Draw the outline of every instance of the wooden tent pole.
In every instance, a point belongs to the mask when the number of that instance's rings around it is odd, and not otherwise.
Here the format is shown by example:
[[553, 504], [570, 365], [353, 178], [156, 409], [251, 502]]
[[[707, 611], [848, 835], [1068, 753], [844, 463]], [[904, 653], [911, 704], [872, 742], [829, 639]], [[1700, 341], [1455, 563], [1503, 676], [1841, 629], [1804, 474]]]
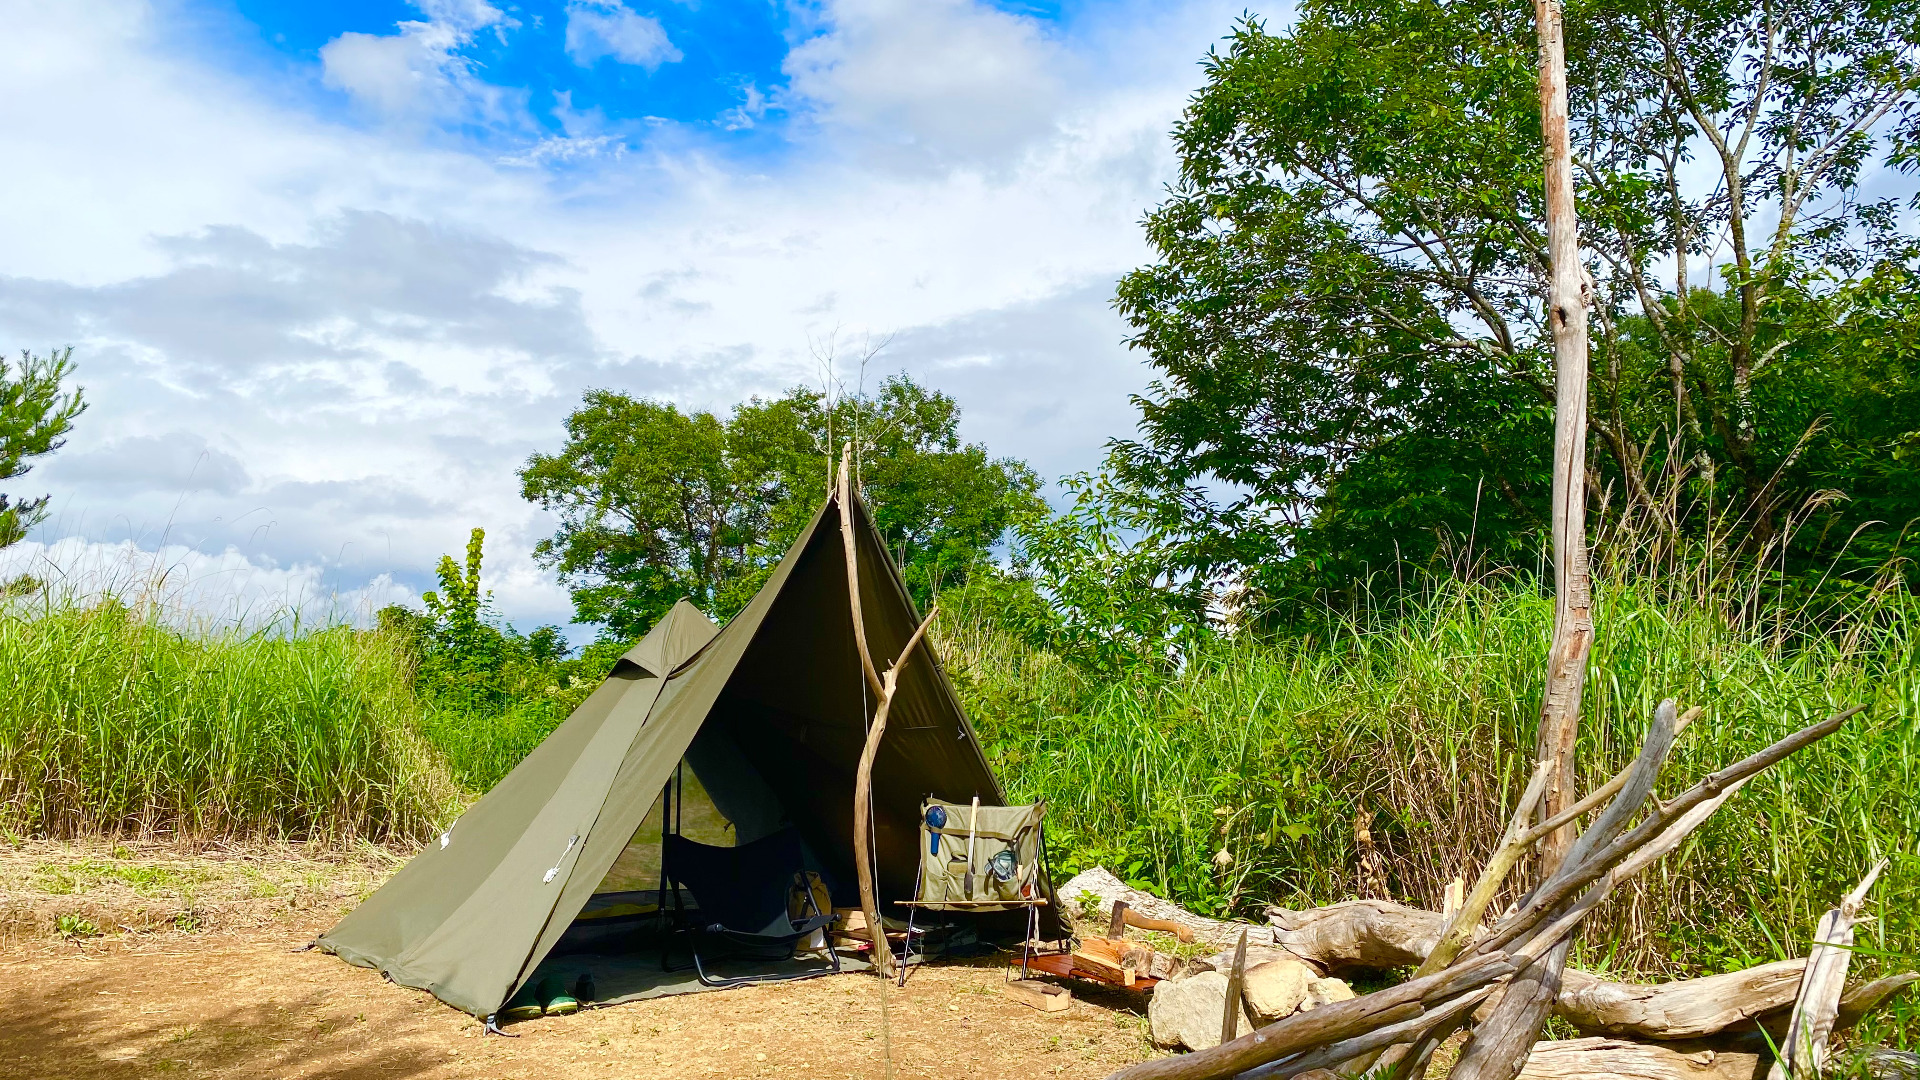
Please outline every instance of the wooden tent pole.
[[854, 802], [854, 847], [861, 904], [872, 943], [871, 958], [875, 969], [883, 978], [892, 975], [892, 957], [880, 919], [869, 840], [871, 813], [871, 776], [873, 764], [884, 732], [901, 671], [928, 628], [937, 610], [937, 603], [904, 646], [900, 656], [885, 674], [876, 713], [868, 731], [856, 772]]
[[852, 509], [851, 468], [852, 446], [849, 442], [843, 454], [837, 496], [840, 524], [844, 550], [854, 638], [865, 679], [876, 697], [883, 692], [883, 686], [872, 659], [864, 628], [864, 614], [860, 596], [858, 566]]

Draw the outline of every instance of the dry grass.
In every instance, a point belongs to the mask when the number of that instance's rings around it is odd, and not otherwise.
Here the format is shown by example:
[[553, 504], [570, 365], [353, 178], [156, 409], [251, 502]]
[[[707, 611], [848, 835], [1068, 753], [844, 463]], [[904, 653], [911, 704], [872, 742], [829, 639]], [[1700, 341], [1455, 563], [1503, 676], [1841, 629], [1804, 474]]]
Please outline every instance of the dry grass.
[[100, 937], [251, 932], [268, 929], [316, 931], [330, 925], [372, 891], [406, 859], [403, 852], [374, 846], [92, 841], [19, 841], [0, 848], [0, 941], [66, 939], [85, 942]]

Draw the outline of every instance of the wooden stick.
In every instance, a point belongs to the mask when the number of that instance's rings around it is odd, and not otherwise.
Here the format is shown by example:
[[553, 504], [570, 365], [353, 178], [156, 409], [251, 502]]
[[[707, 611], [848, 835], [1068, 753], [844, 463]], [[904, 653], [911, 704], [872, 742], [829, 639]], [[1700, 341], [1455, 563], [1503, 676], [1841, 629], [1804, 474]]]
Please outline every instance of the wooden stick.
[[1804, 1080], [1824, 1073], [1827, 1062], [1828, 1040], [1837, 1019], [1854, 937], [1854, 927], [1864, 920], [1859, 913], [1867, 893], [1888, 863], [1884, 858], [1872, 867], [1865, 878], [1820, 920], [1782, 1047], [1784, 1055], [1771, 1066], [1768, 1080]]
[[1492, 992], [1493, 987], [1483, 987], [1408, 1020], [1378, 1028], [1363, 1035], [1265, 1065], [1241, 1074], [1238, 1080], [1279, 1080], [1313, 1070], [1328, 1068], [1418, 1037], [1433, 1028], [1468, 1012]]
[[[1533, 844], [1620, 792], [1635, 775], [1644, 776], [1650, 792], [1652, 779], [1670, 751], [1674, 738], [1702, 712], [1697, 706], [1676, 719], [1670, 719], [1674, 703], [1668, 700], [1656, 711], [1655, 724], [1635, 761], [1571, 807], [1534, 827], [1526, 827], [1549, 779], [1551, 764], [1540, 762], [1509, 823], [1507, 831], [1467, 900], [1455, 912], [1440, 940], [1417, 970], [1417, 974], [1430, 974], [1452, 962], [1469, 943], [1486, 910], [1513, 867]], [[1631, 802], [1637, 808], [1638, 797]]]
[[1723, 794], [1729, 787], [1770, 767], [1793, 753], [1837, 731], [1849, 719], [1865, 708], [1857, 705], [1799, 731], [1742, 760], [1706, 776], [1692, 788], [1654, 810], [1641, 824], [1584, 859], [1574, 871], [1557, 876], [1474, 946], [1474, 951], [1485, 953], [1500, 950], [1551, 915], [1561, 905], [1639, 849], [1651, 844], [1692, 809]]
[[876, 697], [883, 693], [883, 684], [872, 659], [864, 628], [864, 614], [859, 591], [859, 579], [852, 505], [851, 472], [852, 446], [850, 442], [843, 451], [837, 497], [845, 559], [854, 638], [865, 679]]
[[884, 978], [892, 974], [892, 957], [881, 920], [875, 887], [869, 838], [871, 811], [871, 773], [901, 671], [922, 638], [937, 611], [936, 605], [908, 640], [899, 657], [885, 675], [873, 721], [869, 728], [856, 771], [853, 814], [854, 849], [861, 906], [869, 928], [872, 945], [870, 961], [875, 971]]
[[1225, 993], [1225, 1001], [1223, 1009], [1221, 1042], [1225, 1043], [1236, 1039], [1239, 1033], [1246, 967], [1247, 932], [1242, 930], [1236, 946]]
[[1550, 762], [1543, 761], [1538, 763], [1516, 807], [1501, 841], [1466, 898], [1431, 951], [1416, 970], [1416, 976], [1432, 974], [1448, 966], [1470, 942], [1485, 912], [1511, 870], [1524, 854], [1529, 845], [1523, 842], [1529, 822], [1550, 780], [1553, 766]]
[[[1631, 764], [1618, 773], [1605, 784], [1593, 791], [1573, 806], [1536, 826], [1527, 833], [1523, 840], [1530, 845], [1554, 830], [1575, 820], [1618, 792], [1634, 770]], [[1675, 738], [1704, 711], [1701, 707], [1695, 706], [1679, 717], [1674, 726]]]

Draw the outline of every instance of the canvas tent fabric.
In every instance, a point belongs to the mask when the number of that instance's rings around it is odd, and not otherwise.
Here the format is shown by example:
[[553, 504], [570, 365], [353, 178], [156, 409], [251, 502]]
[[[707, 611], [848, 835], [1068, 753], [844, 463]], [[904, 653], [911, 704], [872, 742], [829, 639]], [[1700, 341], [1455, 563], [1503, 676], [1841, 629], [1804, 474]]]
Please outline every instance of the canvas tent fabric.
[[[722, 630], [683, 600], [619, 661], [604, 683], [520, 765], [389, 881], [317, 941], [318, 946], [476, 1016], [490, 1016], [525, 982], [586, 905], [681, 761], [687, 760], [743, 844], [792, 824], [830, 881], [855, 881], [851, 830], [854, 774], [872, 709], [853, 636], [837, 500], [828, 499], [751, 602]], [[903, 671], [873, 773], [873, 826], [879, 896], [890, 902], [911, 897], [919, 867], [919, 814], [924, 797], [999, 804], [1004, 798], [933, 649], [924, 645]], [[883, 668], [899, 655], [920, 617], [857, 496], [851, 502], [864, 621], [874, 661]]]

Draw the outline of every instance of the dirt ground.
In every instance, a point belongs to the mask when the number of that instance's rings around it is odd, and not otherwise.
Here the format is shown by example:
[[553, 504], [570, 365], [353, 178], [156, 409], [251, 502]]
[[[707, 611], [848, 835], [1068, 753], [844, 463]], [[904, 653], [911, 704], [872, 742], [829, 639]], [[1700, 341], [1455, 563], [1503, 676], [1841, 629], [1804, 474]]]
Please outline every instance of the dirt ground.
[[0, 850], [0, 1000], [0, 1075], [43, 1078], [193, 1077], [436, 1078], [605, 1077], [802, 1077], [899, 1078], [1098, 1077], [1150, 1055], [1141, 1003], [1118, 991], [1090, 998], [1078, 989], [1071, 1011], [1046, 1016], [1002, 995], [1005, 967], [997, 961], [919, 968], [903, 990], [888, 991], [872, 976], [852, 974], [633, 1003], [512, 1025], [513, 1038], [483, 1036], [478, 1023], [429, 997], [318, 952], [294, 952], [377, 885], [401, 860], [387, 851], [311, 852], [288, 848], [194, 849], [31, 842]]

